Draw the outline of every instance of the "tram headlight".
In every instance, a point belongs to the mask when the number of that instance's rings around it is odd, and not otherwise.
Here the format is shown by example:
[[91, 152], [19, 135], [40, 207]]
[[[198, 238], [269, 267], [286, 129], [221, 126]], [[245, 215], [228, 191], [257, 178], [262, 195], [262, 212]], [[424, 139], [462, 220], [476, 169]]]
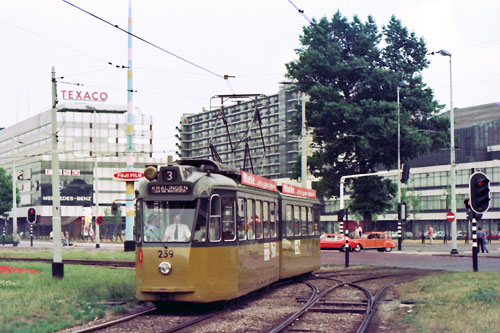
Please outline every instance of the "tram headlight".
[[147, 180], [151, 180], [155, 179], [158, 173], [157, 168], [153, 166], [149, 166], [145, 169], [144, 174], [145, 178], [149, 179]]
[[159, 269], [160, 273], [164, 275], [168, 275], [171, 271], [172, 267], [171, 267], [170, 263], [166, 262], [162, 262], [161, 264], [160, 262]]

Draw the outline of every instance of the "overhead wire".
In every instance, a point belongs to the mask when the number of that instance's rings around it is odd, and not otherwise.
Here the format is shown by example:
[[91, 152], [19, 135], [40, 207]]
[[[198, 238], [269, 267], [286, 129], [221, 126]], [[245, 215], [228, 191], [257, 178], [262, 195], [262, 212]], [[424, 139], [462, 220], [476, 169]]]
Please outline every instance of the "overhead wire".
[[103, 22], [114, 27], [119, 30], [145, 43], [166, 53], [197, 68], [201, 70], [205, 71], [217, 77], [227, 80], [229, 76], [216, 73], [183, 57], [180, 56], [157, 45], [149, 41], [126, 30], [121, 28], [117, 25], [110, 22], [82, 8], [66, 0], [62, 0], [62, 1], [75, 8]]
[[303, 17], [311, 24], [312, 22], [312, 20], [305, 14], [303, 9], [301, 9], [294, 4], [291, 0], [288, 0], [288, 1], [302, 16]]

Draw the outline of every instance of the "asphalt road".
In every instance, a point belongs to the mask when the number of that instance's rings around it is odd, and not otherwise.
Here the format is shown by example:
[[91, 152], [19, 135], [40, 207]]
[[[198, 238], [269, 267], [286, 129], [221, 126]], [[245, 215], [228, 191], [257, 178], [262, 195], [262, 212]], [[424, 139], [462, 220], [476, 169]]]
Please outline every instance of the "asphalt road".
[[[351, 252], [349, 255], [349, 265], [370, 265], [391, 267], [414, 268], [443, 270], [456, 271], [473, 271], [472, 252], [472, 244], [457, 244], [458, 255], [451, 255], [451, 241], [447, 244], [437, 243], [435, 240], [434, 244], [408, 243], [402, 245], [402, 251], [398, 251], [397, 246], [390, 252], [379, 252], [375, 250], [363, 250], [359, 252]], [[500, 271], [500, 244], [493, 243], [488, 245], [489, 253], [478, 253], [478, 271]], [[334, 250], [321, 250], [321, 265], [345, 265], [345, 253]]]

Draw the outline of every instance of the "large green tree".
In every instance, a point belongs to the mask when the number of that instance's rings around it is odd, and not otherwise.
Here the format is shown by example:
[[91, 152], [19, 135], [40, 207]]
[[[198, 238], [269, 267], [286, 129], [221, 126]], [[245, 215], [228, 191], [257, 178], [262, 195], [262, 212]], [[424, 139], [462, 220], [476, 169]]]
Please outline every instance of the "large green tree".
[[[11, 211], [12, 207], [12, 176], [6, 172], [3, 168], [0, 168], [0, 216], [4, 216]], [[19, 195], [17, 192], [17, 204], [19, 201]]]
[[[321, 194], [328, 196], [338, 196], [340, 177], [346, 175], [363, 174], [397, 167], [398, 120], [397, 94], [398, 86], [400, 91], [401, 157], [405, 162], [434, 149], [446, 147], [449, 143], [448, 136], [449, 120], [436, 116], [442, 107], [434, 100], [432, 90], [427, 87], [422, 78], [422, 71], [428, 66], [427, 51], [424, 40], [408, 30], [393, 16], [387, 25], [380, 29], [370, 16], [364, 23], [356, 15], [351, 22], [338, 11], [330, 20], [323, 18], [304, 27], [300, 48], [296, 50], [298, 59], [287, 64], [287, 77], [294, 81], [298, 90], [311, 96], [306, 108], [307, 127], [312, 130], [314, 153], [308, 160], [310, 172], [320, 180], [317, 188]], [[372, 214], [383, 213], [392, 206], [391, 198], [395, 195], [396, 186], [378, 177], [353, 179], [353, 195], [349, 208], [364, 216], [365, 223], [370, 224]]]

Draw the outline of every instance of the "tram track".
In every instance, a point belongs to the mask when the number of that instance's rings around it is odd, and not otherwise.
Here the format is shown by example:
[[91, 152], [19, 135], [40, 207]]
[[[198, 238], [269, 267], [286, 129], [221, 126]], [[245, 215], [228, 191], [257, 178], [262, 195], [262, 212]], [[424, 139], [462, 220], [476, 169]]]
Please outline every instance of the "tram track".
[[89, 326], [78, 331], [70, 330], [78, 333], [95, 331], [104, 332], [139, 331], [158, 332], [213, 332], [217, 331], [234, 332], [322, 332], [341, 331], [362, 333], [367, 331], [374, 317], [377, 307], [387, 289], [396, 284], [406, 282], [431, 273], [426, 271], [387, 269], [374, 271], [368, 270], [319, 272], [306, 278], [282, 281], [252, 294], [224, 304], [202, 305], [174, 303], [164, 308], [152, 308], [143, 312], [97, 325]]
[[[408, 282], [428, 273], [417, 272], [393, 272], [388, 275], [386, 270], [367, 276], [348, 280], [339, 280], [338, 277], [364, 275], [359, 272], [337, 272], [333, 274], [335, 278], [326, 274], [315, 275], [313, 279], [330, 280], [332, 285], [325, 287], [312, 301], [308, 301], [302, 308], [269, 331], [273, 333], [280, 332], [306, 332], [311, 330], [315, 332], [344, 331], [361, 333], [366, 332], [376, 312], [377, 305], [385, 291], [390, 287], [398, 283]], [[366, 287], [361, 284], [370, 281], [371, 285]], [[301, 297], [297, 297], [297, 302], [306, 301]], [[347, 288], [352, 290], [346, 292]], [[321, 325], [323, 329], [317, 327]], [[391, 280], [385, 283], [387, 279]]]
[[[129, 268], [135, 268], [135, 261], [115, 260], [104, 260], [82, 259], [63, 259], [63, 264], [84, 265], [99, 266], [106, 267]], [[53, 259], [41, 258], [16, 257], [1, 257], [0, 261], [14, 261], [37, 262], [52, 263]]]

